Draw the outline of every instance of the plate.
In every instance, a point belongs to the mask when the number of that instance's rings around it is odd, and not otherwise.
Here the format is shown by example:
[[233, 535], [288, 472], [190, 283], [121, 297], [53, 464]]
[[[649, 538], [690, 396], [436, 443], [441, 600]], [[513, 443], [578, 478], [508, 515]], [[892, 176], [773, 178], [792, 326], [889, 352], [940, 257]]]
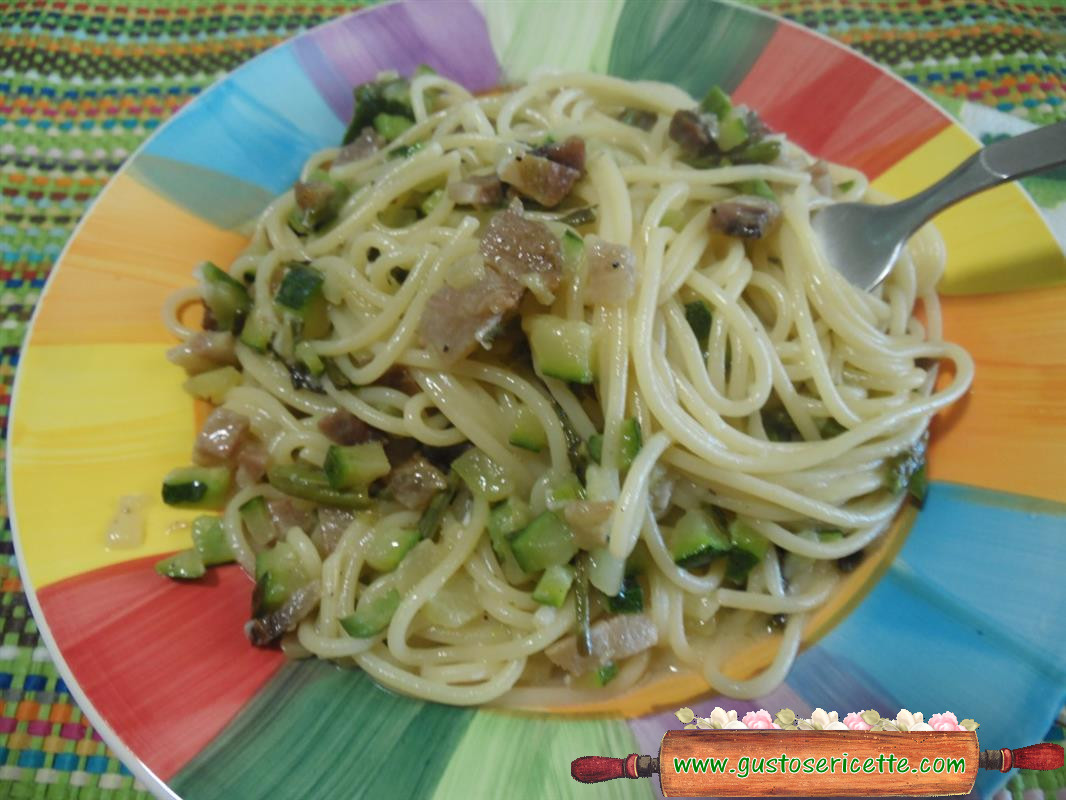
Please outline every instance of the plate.
[[[546, 65], [673, 82], [697, 96], [717, 82], [812, 153], [865, 170], [878, 190], [902, 197], [921, 189], [976, 148], [976, 142], [930, 102], [872, 63], [802, 28], [742, 7], [709, 2], [447, 2], [386, 4], [341, 18], [261, 54], [207, 91], [159, 130], [113, 179], [68, 243], [39, 305], [17, 377], [9, 449], [9, 497], [21, 572], [41, 632], [75, 698], [120, 757], [159, 795], [185, 798], [451, 796], [538, 798], [571, 794], [568, 762], [583, 754], [654, 753], [676, 707], [699, 684], [671, 681], [584, 714], [525, 714], [446, 707], [392, 695], [359, 673], [323, 663], [285, 663], [279, 652], [251, 649], [242, 635], [250, 587], [236, 568], [219, 569], [202, 585], [180, 586], [159, 579], [150, 567], [160, 554], [185, 546], [167, 528], [188, 513], [152, 504], [145, 545], [133, 551], [107, 551], [102, 534], [121, 494], [157, 495], [160, 477], [186, 458], [196, 428], [194, 407], [162, 353], [171, 343], [159, 311], [168, 293], [191, 282], [191, 268], [204, 257], [227, 264], [242, 247], [250, 223], [271, 197], [290, 186], [308, 153], [339, 141], [352, 108], [352, 87], [386, 68], [408, 73], [423, 61], [475, 91]], [[930, 460], [932, 485], [925, 511], [899, 528], [808, 631], [807, 644], [783, 687], [752, 702], [706, 697], [693, 707], [760, 708], [951, 711], [979, 720], [985, 747], [1019, 746], [1041, 739], [1066, 694], [1066, 581], [1066, 404], [1066, 260], [1027, 197], [1017, 186], [1005, 186], [962, 203], [937, 219], [949, 250], [943, 310], [947, 334], [975, 355], [978, 374], [971, 394], [937, 422]], [[651, 796], [658, 782], [628, 781], [610, 788], [618, 796]], [[984, 772], [977, 790], [990, 794], [1003, 779]], [[756, 666], [757, 652], [737, 655], [736, 669]]]

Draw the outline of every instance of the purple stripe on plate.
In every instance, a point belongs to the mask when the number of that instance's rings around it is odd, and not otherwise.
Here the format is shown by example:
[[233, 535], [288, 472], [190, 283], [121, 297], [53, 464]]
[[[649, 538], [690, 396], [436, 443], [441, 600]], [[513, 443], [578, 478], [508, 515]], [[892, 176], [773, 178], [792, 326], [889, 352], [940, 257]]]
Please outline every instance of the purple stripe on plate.
[[32, 736], [47, 736], [51, 734], [52, 728], [52, 723], [46, 720], [33, 720], [28, 723], [27, 728], [27, 733]]
[[373, 79], [380, 71], [392, 69], [408, 76], [419, 64], [426, 64], [473, 91], [488, 89], [500, 83], [500, 69], [490, 42], [485, 20], [467, 0], [440, 0], [426, 3], [397, 2], [359, 12], [314, 30], [293, 42], [296, 56], [323, 97], [340, 120], [348, 121], [353, 109], [352, 87]]
[[15, 718], [7, 717], [0, 717], [0, 733], [5, 734], [9, 734], [15, 731], [17, 726], [17, 721]]

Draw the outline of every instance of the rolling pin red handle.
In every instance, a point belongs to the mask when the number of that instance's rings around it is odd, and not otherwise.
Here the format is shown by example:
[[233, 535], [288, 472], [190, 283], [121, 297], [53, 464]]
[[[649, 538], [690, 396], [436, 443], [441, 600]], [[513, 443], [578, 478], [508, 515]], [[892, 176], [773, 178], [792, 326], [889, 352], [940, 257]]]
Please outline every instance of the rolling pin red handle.
[[1008, 749], [983, 751], [979, 759], [979, 766], [984, 769], [998, 770], [1005, 773], [1014, 768], [1033, 770], [1052, 770], [1060, 768], [1064, 765], [1064, 751], [1061, 745], [1050, 743], [1041, 743], [1012, 750]]
[[596, 783], [619, 778], [635, 779], [649, 776], [658, 772], [659, 767], [658, 758], [631, 754], [624, 759], [599, 756], [586, 756], [575, 759], [571, 765], [571, 774], [574, 779], [583, 783]]

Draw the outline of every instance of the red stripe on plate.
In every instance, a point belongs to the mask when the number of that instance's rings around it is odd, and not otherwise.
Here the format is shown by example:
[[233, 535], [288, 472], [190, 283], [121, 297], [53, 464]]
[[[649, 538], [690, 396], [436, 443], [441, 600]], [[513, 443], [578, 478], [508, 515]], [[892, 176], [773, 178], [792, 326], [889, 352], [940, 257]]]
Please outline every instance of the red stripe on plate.
[[818, 156], [862, 170], [873, 179], [949, 124], [948, 119], [934, 106], [881, 69], [842, 49], [831, 47], [807, 31], [780, 24], [761, 55], [733, 94], [735, 99], [757, 109], [770, 126]]
[[252, 586], [237, 566], [212, 569], [202, 582], [179, 583], [159, 577], [152, 568], [157, 556], [104, 568], [47, 586], [38, 595], [46, 619], [62, 655], [91, 704], [139, 759], [165, 781], [204, 748], [278, 670], [285, 659], [279, 651], [253, 648], [243, 634]]

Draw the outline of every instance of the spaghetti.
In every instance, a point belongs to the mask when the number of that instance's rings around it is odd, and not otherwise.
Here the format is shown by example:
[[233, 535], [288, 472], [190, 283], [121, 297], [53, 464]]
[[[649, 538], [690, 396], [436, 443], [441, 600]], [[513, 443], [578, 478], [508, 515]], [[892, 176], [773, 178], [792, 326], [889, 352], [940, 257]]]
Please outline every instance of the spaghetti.
[[[589, 74], [551, 74], [481, 97], [428, 70], [408, 80], [389, 75], [356, 90], [356, 115], [344, 146], [311, 155], [299, 182], [265, 210], [246, 249], [226, 271], [205, 264], [199, 290], [179, 293], [166, 309], [170, 327], [184, 341], [170, 356], [190, 372], [189, 390], [217, 404], [197, 441], [196, 466], [174, 471], [163, 486], [168, 503], [223, 509], [193, 525], [196, 547], [159, 565], [165, 575], [196, 578], [207, 565], [233, 559], [257, 579], [252, 641], [280, 641], [288, 653], [353, 662], [390, 689], [446, 703], [550, 704], [627, 690], [670, 662], [697, 670], [718, 690], [741, 698], [766, 693], [782, 681], [797, 651], [805, 617], [831, 594], [841, 569], [888, 528], [907, 495], [923, 493], [925, 436], [931, 417], [966, 392], [974, 367], [965, 350], [943, 340], [935, 287], [944, 266], [943, 247], [931, 228], [916, 235], [883, 285], [866, 294], [828, 268], [812, 232], [811, 215], [826, 204], [870, 196], [863, 174], [811, 158], [716, 89], [699, 105], [676, 87]], [[776, 658], [761, 674], [741, 681], [719, 668], [738, 641], [768, 634], [779, 641]], [[183, 304], [203, 300], [206, 331], [193, 331], [177, 319]], [[953, 364], [950, 379], [935, 387], [941, 361]]]

